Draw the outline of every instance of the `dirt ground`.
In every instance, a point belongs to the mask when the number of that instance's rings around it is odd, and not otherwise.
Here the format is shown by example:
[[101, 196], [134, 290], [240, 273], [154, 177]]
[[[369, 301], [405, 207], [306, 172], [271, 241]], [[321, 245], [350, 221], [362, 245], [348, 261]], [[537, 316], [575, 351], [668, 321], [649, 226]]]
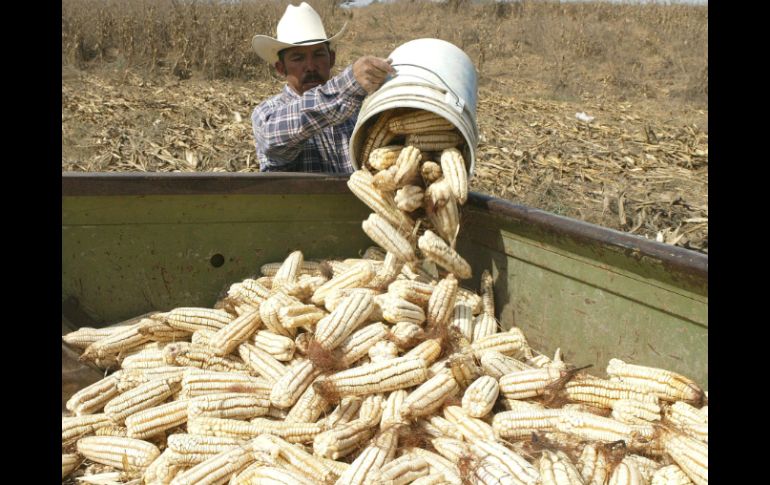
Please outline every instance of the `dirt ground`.
[[[681, 104], [653, 101], [609, 101], [605, 99], [553, 99], [540, 94], [537, 84], [500, 79], [480, 85], [477, 115], [480, 136], [475, 173], [471, 181], [471, 190], [702, 252], [708, 253], [708, 111]], [[62, 79], [62, 171], [257, 171], [249, 114], [258, 103], [280, 90], [281, 82], [182, 80], [172, 77], [145, 78], [130, 71], [88, 72], [64, 68]], [[576, 118], [578, 112], [594, 118], [589, 124]]]

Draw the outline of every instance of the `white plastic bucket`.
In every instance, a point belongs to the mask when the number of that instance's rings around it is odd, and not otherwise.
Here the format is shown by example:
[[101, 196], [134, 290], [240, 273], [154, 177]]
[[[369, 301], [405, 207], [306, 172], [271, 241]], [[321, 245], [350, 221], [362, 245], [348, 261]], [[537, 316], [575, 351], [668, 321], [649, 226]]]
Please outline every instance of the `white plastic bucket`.
[[477, 76], [476, 69], [471, 60], [463, 51], [451, 43], [438, 39], [424, 38], [410, 41], [396, 48], [389, 56], [396, 71], [396, 75], [387, 80], [379, 89], [365, 99], [359, 114], [350, 142], [351, 162], [357, 170], [360, 165], [358, 160], [369, 126], [374, 123], [380, 113], [396, 108], [415, 108], [429, 111], [439, 115], [451, 122], [465, 138], [464, 156], [469, 177], [473, 175], [475, 164], [475, 154], [478, 143], [478, 129], [476, 121], [477, 91]]

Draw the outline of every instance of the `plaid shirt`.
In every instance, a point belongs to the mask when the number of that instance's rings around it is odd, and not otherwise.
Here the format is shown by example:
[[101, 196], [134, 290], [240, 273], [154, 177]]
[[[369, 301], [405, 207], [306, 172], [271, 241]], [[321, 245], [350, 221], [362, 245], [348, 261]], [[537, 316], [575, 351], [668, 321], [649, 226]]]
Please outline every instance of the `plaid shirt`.
[[251, 114], [257, 155], [260, 165], [260, 171], [353, 173], [354, 169], [350, 161], [349, 143], [357, 118], [358, 112], [367, 93], [356, 80], [352, 72], [352, 66], [348, 66], [344, 71], [323, 84], [307, 91], [300, 96], [286, 84], [282, 93], [263, 102]]

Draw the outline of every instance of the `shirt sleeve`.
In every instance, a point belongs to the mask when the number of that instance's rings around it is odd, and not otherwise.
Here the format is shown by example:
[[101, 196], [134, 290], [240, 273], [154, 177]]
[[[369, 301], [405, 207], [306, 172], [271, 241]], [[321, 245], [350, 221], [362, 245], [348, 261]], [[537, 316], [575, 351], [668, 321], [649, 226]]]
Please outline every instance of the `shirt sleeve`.
[[344, 71], [324, 84], [306, 91], [303, 95], [285, 104], [264, 103], [254, 110], [252, 122], [257, 152], [262, 152], [269, 162], [262, 167], [262, 171], [280, 170], [290, 166], [302, 150], [304, 142], [328, 126], [332, 126], [343, 122], [355, 114], [360, 107], [367, 93], [355, 79], [352, 70], [352, 66], [348, 66]]

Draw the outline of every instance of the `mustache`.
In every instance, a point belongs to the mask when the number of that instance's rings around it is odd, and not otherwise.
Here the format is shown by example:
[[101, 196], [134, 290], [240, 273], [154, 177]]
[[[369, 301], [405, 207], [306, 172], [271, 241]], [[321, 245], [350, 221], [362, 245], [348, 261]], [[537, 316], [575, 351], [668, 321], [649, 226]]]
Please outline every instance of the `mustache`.
[[324, 80], [319, 74], [315, 73], [310, 73], [308, 74], [302, 78], [302, 83], [320, 82], [324, 82]]

